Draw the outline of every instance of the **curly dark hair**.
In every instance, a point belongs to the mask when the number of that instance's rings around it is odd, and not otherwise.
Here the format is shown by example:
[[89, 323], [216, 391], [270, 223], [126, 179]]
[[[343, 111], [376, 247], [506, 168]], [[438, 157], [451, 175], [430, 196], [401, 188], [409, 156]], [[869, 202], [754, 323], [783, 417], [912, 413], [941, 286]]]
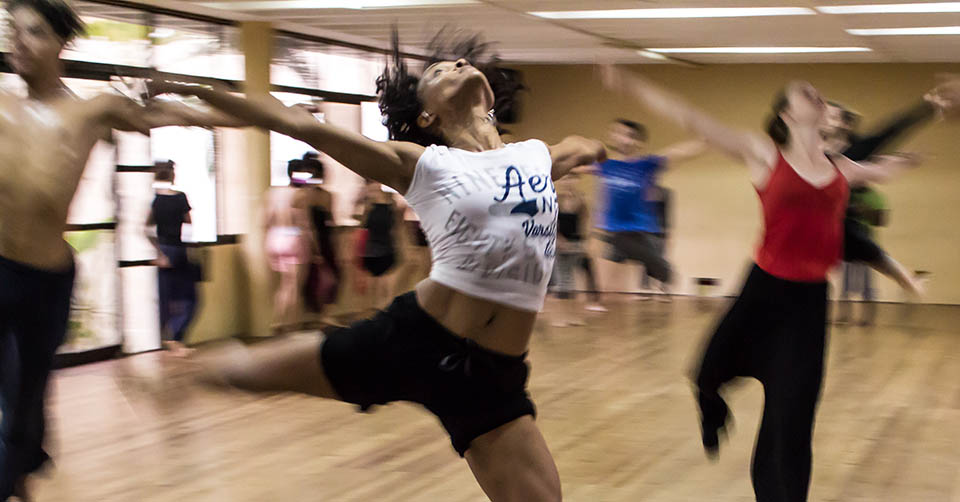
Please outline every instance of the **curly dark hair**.
[[7, 0], [5, 9], [10, 12], [22, 7], [30, 8], [40, 14], [50, 25], [54, 31], [65, 43], [84, 33], [85, 25], [75, 10], [64, 0]]
[[[413, 142], [425, 146], [434, 145], [446, 145], [445, 139], [419, 126], [417, 120], [423, 110], [417, 91], [421, 76], [411, 72], [409, 66], [400, 53], [398, 32], [394, 27], [391, 54], [382, 74], [378, 78], [376, 83], [380, 110], [383, 115], [383, 121], [392, 140]], [[421, 70], [441, 61], [452, 61], [464, 58], [485, 75], [494, 93], [494, 114], [498, 121], [511, 122], [515, 120], [517, 105], [517, 93], [525, 88], [514, 71], [499, 66], [500, 60], [491, 50], [491, 46], [478, 35], [448, 28], [444, 28], [435, 35], [428, 46], [429, 55]]]

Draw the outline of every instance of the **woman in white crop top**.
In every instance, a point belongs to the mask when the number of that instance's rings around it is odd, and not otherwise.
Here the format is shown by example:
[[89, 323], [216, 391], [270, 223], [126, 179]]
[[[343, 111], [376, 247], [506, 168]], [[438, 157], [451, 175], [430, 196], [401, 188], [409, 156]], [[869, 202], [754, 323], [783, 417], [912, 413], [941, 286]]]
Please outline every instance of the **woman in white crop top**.
[[560, 480], [549, 450], [534, 421], [535, 409], [526, 392], [527, 367], [525, 357], [531, 333], [543, 301], [555, 251], [557, 196], [552, 182], [576, 167], [604, 160], [605, 151], [600, 142], [572, 136], [551, 147], [537, 140], [504, 145], [497, 130], [492, 109], [506, 96], [496, 94], [486, 74], [494, 77], [495, 88], [501, 74], [482, 63], [485, 46], [474, 37], [444, 43], [439, 35], [434, 41], [436, 55], [419, 77], [409, 72], [395, 45], [393, 59], [377, 82], [380, 106], [393, 141], [380, 142], [317, 120], [300, 107], [287, 108], [269, 96], [240, 97], [200, 87], [162, 82], [153, 83], [153, 91], [194, 95], [239, 118], [309, 143], [360, 175], [386, 184], [404, 195], [421, 220], [433, 253], [432, 275], [373, 318], [325, 336], [283, 338], [248, 349], [234, 346], [208, 360], [214, 378], [232, 386], [261, 391], [295, 391], [357, 404], [364, 410], [396, 400], [416, 401], [438, 416], [457, 452], [464, 456], [483, 490], [494, 501], [560, 501]]

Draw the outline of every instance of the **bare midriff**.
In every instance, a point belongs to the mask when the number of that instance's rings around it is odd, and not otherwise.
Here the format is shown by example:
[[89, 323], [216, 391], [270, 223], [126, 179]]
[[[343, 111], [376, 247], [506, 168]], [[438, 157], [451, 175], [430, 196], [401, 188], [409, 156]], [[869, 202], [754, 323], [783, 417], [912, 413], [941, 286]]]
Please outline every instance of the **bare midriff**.
[[443, 326], [456, 335], [473, 340], [481, 346], [490, 350], [510, 355], [521, 355], [526, 352], [537, 316], [536, 312], [525, 311], [512, 308], [493, 302], [469, 296], [427, 278], [416, 286], [416, 292], [418, 303], [427, 313]]

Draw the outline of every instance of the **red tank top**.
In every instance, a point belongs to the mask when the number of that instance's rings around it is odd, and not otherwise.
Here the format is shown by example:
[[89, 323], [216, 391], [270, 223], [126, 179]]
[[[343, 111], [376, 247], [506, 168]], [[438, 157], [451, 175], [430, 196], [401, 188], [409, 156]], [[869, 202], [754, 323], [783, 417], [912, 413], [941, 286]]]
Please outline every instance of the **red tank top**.
[[820, 282], [825, 280], [828, 272], [842, 257], [843, 237], [842, 223], [848, 196], [848, 185], [843, 175], [838, 171], [834, 180], [826, 186], [818, 189], [799, 176], [778, 150], [778, 161], [765, 188], [758, 191], [764, 214], [764, 233], [762, 243], [757, 253], [757, 265], [766, 272], [781, 279], [804, 282]]

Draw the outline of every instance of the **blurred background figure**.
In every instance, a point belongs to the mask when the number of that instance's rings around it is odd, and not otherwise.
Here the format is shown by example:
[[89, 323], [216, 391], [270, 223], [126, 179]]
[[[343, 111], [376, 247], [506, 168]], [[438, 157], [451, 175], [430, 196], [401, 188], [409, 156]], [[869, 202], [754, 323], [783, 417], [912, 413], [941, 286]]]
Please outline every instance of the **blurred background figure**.
[[357, 201], [355, 209], [356, 218], [362, 222], [362, 228], [357, 234], [356, 248], [358, 269], [357, 280], [357, 290], [363, 298], [364, 310], [372, 310], [385, 307], [392, 297], [394, 280], [393, 272], [398, 261], [397, 252], [398, 235], [403, 225], [403, 212], [399, 209], [392, 192], [386, 191], [380, 183], [368, 179]]
[[673, 271], [671, 266], [664, 256], [663, 235], [657, 201], [651, 199], [651, 188], [657, 185], [659, 176], [667, 166], [686, 161], [701, 155], [706, 149], [704, 142], [695, 140], [674, 144], [657, 153], [647, 153], [648, 135], [646, 127], [632, 120], [617, 119], [609, 127], [608, 142], [612, 157], [599, 165], [596, 171], [600, 177], [603, 203], [598, 227], [606, 232], [609, 245], [606, 259], [615, 263], [636, 262], [644, 266], [644, 274], [657, 280], [662, 294], [657, 297], [663, 301], [670, 301], [669, 294]]
[[[860, 295], [863, 301], [861, 318], [859, 324], [865, 326], [875, 324], [877, 310], [875, 301], [875, 292], [871, 269], [869, 263], [845, 261], [844, 266], [843, 285], [838, 308], [837, 323], [843, 323], [850, 322], [852, 306], [850, 300], [852, 295]], [[887, 226], [888, 221], [888, 212], [886, 200], [879, 192], [872, 187], [867, 185], [851, 187], [847, 214], [847, 218], [852, 218], [856, 224], [862, 227], [857, 231], [872, 240], [876, 237], [871, 227]]]
[[342, 278], [342, 272], [338, 261], [333, 219], [334, 195], [324, 188], [325, 170], [317, 152], [306, 152], [298, 168], [305, 175], [310, 175], [303, 180], [307, 187], [304, 192], [313, 230], [311, 237], [314, 241], [312, 257], [303, 290], [304, 305], [308, 311], [317, 316], [323, 313], [325, 307], [336, 302], [339, 295]]
[[[957, 82], [947, 82], [929, 91], [911, 107], [893, 117], [870, 134], [861, 135], [856, 132], [861, 118], [859, 114], [839, 103], [831, 102], [827, 104], [824, 122], [820, 132], [825, 142], [825, 149], [829, 155], [842, 155], [854, 161], [864, 161], [888, 148], [895, 142], [904, 138], [908, 132], [914, 132], [918, 126], [930, 123], [955, 109], [957, 104]], [[924, 288], [922, 281], [880, 247], [874, 240], [870, 229], [849, 205], [844, 221], [844, 262], [849, 263], [864, 263], [894, 280], [910, 295], [916, 297], [922, 296]], [[858, 186], [854, 183], [851, 187], [851, 198], [855, 197]], [[852, 274], [863, 276], [863, 272], [854, 267]], [[838, 321], [843, 319], [845, 312], [840, 309]]]
[[303, 321], [303, 302], [302, 291], [317, 247], [310, 212], [311, 190], [306, 189], [305, 181], [310, 175], [303, 170], [303, 160], [295, 159], [288, 163], [289, 186], [271, 188], [268, 193], [265, 226], [265, 248], [270, 267], [277, 275], [278, 279], [274, 286], [273, 319], [273, 331], [278, 334], [299, 329]]
[[400, 241], [403, 247], [402, 259], [398, 269], [394, 283], [395, 290], [393, 296], [397, 296], [409, 290], [420, 280], [428, 276], [431, 268], [431, 254], [426, 235], [415, 212], [401, 199], [396, 202], [401, 205], [402, 209], [404, 224], [402, 229]]
[[[659, 232], [654, 232], [655, 242], [660, 254], [665, 257], [667, 243], [671, 221], [670, 216], [672, 191], [661, 185], [657, 184], [649, 188], [647, 195], [647, 201], [651, 205], [659, 227]], [[651, 279], [653, 279], [645, 270], [641, 282], [641, 288], [645, 291], [650, 291], [652, 288]], [[670, 299], [669, 295], [664, 298]]]
[[174, 189], [175, 177], [175, 162], [169, 161], [155, 161], [155, 194], [146, 224], [148, 238], [157, 250], [158, 284], [161, 335], [165, 340], [164, 345], [174, 356], [182, 356], [188, 353], [183, 339], [195, 315], [197, 307], [197, 283], [202, 277], [202, 268], [192, 260], [182, 239], [184, 226], [192, 223], [190, 212], [191, 206], [185, 193]]
[[[589, 302], [586, 306], [587, 310], [597, 312], [607, 311], [600, 303], [599, 293], [594, 277], [591, 259], [586, 249], [583, 229], [588, 227], [589, 212], [583, 192], [579, 188], [580, 179], [578, 174], [569, 174], [555, 182], [559, 208], [557, 224], [557, 255], [551, 280], [553, 291], [560, 300], [574, 300], [577, 288], [575, 271], [580, 268], [584, 271]], [[557, 311], [553, 315], [552, 324], [556, 327], [579, 326], [584, 324], [581, 316], [566, 302], [562, 302]]]

